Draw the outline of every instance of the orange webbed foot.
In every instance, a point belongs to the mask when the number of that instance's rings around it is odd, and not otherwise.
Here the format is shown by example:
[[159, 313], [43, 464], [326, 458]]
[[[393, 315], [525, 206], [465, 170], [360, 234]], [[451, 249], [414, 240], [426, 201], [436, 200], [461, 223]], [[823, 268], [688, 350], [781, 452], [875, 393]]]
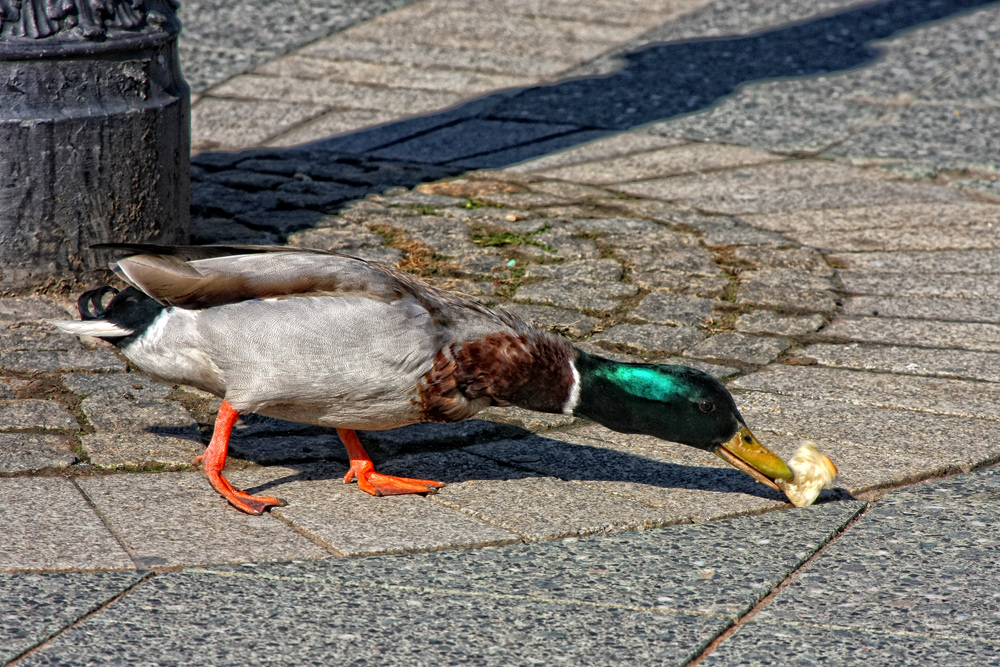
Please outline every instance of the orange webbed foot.
[[352, 464], [344, 479], [345, 483], [349, 483], [356, 478], [360, 489], [365, 492], [375, 496], [433, 493], [446, 484], [437, 481], [386, 475], [376, 472], [368, 461], [352, 461]]
[[230, 482], [218, 472], [206, 471], [206, 475], [212, 487], [225, 498], [234, 507], [246, 513], [259, 516], [272, 507], [282, 507], [287, 505], [286, 501], [279, 498], [267, 496], [255, 496], [234, 488]]

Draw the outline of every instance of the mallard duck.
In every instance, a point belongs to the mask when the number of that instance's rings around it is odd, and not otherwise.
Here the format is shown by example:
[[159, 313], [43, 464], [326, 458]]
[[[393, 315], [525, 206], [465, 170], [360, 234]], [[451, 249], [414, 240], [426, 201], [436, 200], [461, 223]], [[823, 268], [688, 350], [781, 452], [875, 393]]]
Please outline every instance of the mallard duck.
[[434, 287], [393, 267], [339, 253], [286, 247], [238, 246], [174, 247], [115, 245], [127, 255], [110, 266], [129, 286], [120, 291], [107, 285], [85, 293], [78, 300], [82, 320], [52, 323], [70, 333], [99, 337], [117, 346], [137, 367], [162, 381], [193, 386], [223, 398], [210, 444], [198, 459], [211, 485], [235, 507], [253, 515], [286, 503], [278, 498], [251, 495], [234, 488], [223, 476], [230, 430], [241, 414], [252, 413], [293, 421], [336, 428], [351, 461], [344, 480], [373, 495], [429, 493], [444, 485], [440, 482], [379, 474], [354, 430], [383, 430], [426, 421], [457, 422], [489, 406], [509, 406], [585, 417], [622, 433], [641, 433], [711, 451], [774, 489], [774, 480], [794, 477], [782, 460], [759, 443], [748, 428], [728, 390], [710, 374], [685, 366], [622, 363], [584, 352], [563, 338], [535, 328], [512, 314]]

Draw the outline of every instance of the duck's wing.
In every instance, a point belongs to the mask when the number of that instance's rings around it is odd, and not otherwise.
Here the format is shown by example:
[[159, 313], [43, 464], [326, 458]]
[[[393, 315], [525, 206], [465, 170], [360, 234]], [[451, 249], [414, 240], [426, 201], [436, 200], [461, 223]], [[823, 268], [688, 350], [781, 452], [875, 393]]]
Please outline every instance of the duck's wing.
[[378, 300], [395, 301], [403, 295], [405, 287], [393, 274], [397, 271], [384, 265], [337, 253], [296, 248], [261, 246], [202, 246], [176, 247], [123, 245], [114, 247], [135, 253], [111, 264], [113, 270], [124, 280], [164, 305], [188, 309], [204, 309], [248, 300], [313, 295], [361, 295]]

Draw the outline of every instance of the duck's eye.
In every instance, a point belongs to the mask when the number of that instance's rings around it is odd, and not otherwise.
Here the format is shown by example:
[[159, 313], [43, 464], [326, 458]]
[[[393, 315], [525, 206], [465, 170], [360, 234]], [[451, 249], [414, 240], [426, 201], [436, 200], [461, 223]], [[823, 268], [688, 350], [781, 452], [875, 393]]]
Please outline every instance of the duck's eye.
[[716, 407], [714, 403], [710, 400], [704, 400], [699, 403], [699, 408], [702, 412], [709, 413], [713, 411]]

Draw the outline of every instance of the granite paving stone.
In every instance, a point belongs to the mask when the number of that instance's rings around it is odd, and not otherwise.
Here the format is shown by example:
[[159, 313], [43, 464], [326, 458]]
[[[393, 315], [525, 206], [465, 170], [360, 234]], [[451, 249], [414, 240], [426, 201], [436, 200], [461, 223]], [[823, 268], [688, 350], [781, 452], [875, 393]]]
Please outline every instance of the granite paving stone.
[[730, 384], [734, 388], [824, 399], [873, 406], [996, 420], [1000, 419], [1000, 387], [989, 384], [964, 380], [878, 373], [814, 366], [789, 366], [777, 365], [736, 379]]
[[[970, 250], [995, 249], [999, 247], [993, 223], [963, 226], [961, 234], [948, 234], [942, 238], [940, 227], [913, 227], [905, 229], [881, 229], [877, 228], [853, 231], [821, 231], [810, 234], [809, 242], [817, 247], [846, 252], [900, 251], [925, 251], [966, 249]], [[797, 237], [804, 241], [806, 237], [802, 235]]]
[[510, 424], [534, 432], [543, 431], [548, 429], [559, 428], [572, 425], [581, 420], [572, 415], [538, 412], [512, 406], [506, 407], [491, 407], [476, 414], [478, 418]]
[[903, 345], [930, 348], [945, 348], [995, 352], [1000, 350], [1000, 325], [989, 323], [951, 322], [883, 317], [845, 317], [838, 319], [819, 332], [821, 336], [837, 339], [845, 339], [863, 342]]
[[757, 269], [789, 269], [811, 273], [823, 276], [832, 276], [834, 271], [828, 262], [827, 258], [814, 248], [798, 247], [787, 247], [777, 248], [765, 246], [755, 245], [734, 248], [731, 253], [734, 260], [748, 264]]
[[581, 279], [596, 282], [613, 282], [621, 280], [623, 272], [621, 264], [617, 261], [610, 259], [592, 259], [567, 262], [559, 264], [547, 264], [530, 266], [526, 270], [526, 277], [543, 277], [567, 279]]
[[[358, 556], [456, 548], [480, 547], [519, 541], [519, 536], [418, 495], [374, 497], [343, 481], [347, 466], [307, 464], [236, 472], [231, 476], [234, 484], [251, 489], [254, 494], [276, 495], [289, 503], [286, 507], [273, 509], [272, 513], [294, 526], [297, 530], [341, 556]], [[496, 466], [459, 452], [447, 454], [428, 454], [421, 457], [446, 457], [452, 476], [476, 475], [479, 468]], [[393, 469], [393, 474], [417, 477], [406, 468], [405, 459], [394, 466], [379, 466], [379, 471]]]
[[77, 482], [139, 567], [168, 567], [199, 564], [322, 558], [331, 555], [271, 515], [251, 516], [234, 509], [214, 490], [200, 473], [167, 472], [80, 478]]
[[694, 346], [704, 339], [707, 334], [693, 326], [664, 326], [653, 324], [618, 324], [593, 336], [590, 340], [596, 343], [603, 343], [615, 346], [622, 346], [640, 353], [679, 353]]
[[639, 290], [637, 286], [619, 283], [602, 283], [579, 279], [550, 279], [538, 283], [526, 285], [519, 288], [515, 297], [519, 301], [524, 301], [536, 304], [550, 304], [557, 307], [580, 309], [612, 310], [620, 306], [620, 298], [637, 294]]
[[988, 275], [963, 274], [905, 273], [888, 273], [845, 270], [838, 273], [845, 292], [852, 294], [885, 295], [904, 297], [916, 296], [921, 297], [951, 297], [965, 299], [977, 299], [1000, 300], [1000, 291], [997, 287], [997, 282]]
[[0, 477], [0, 525], [4, 525], [4, 542], [8, 546], [0, 550], [0, 571], [34, 571], [130, 569], [136, 566], [108, 530], [72, 481], [59, 477]]
[[0, 401], [0, 429], [78, 429], [79, 425], [77, 421], [64, 405], [55, 401], [28, 399], [29, 400]]
[[877, 316], [937, 320], [981, 322], [1000, 324], [1000, 300], [988, 300], [930, 297], [900, 296], [850, 296], [844, 300], [841, 312], [849, 316]]
[[687, 461], [665, 454], [659, 449], [637, 450], [579, 437], [570, 443], [534, 437], [472, 446], [467, 450], [560, 479], [577, 482], [660, 510], [658, 518], [662, 524], [698, 522], [782, 507], [787, 501], [783, 496], [756, 482], [742, 472], [714, 462], [709, 466], [689, 465]]
[[348, 133], [383, 124], [398, 119], [398, 114], [393, 112], [367, 109], [333, 109], [294, 126], [277, 135], [264, 144], [270, 146], [291, 147], [320, 141]]
[[62, 376], [62, 382], [69, 390], [83, 398], [107, 399], [112, 401], [124, 399], [130, 401], [149, 399], [165, 399], [173, 390], [173, 386], [157, 381], [142, 373], [67, 373]]
[[222, 148], [236, 150], [257, 146], [269, 138], [285, 131], [324, 112], [328, 108], [320, 104], [308, 104], [261, 100], [252, 98], [244, 100], [207, 98], [192, 107], [192, 145], [197, 150]]
[[[833, 545], [752, 620], [748, 640], [779, 630], [797, 635], [801, 649], [827, 652], [850, 637], [874, 644], [872, 652], [892, 660], [884, 664], [906, 664], [904, 658], [930, 659], [939, 656], [947, 664], [992, 664], [1000, 656], [997, 626], [1000, 609], [991, 583], [998, 542], [996, 515], [997, 473], [992, 469], [889, 494], [847, 534]], [[801, 631], [816, 626], [830, 630], [855, 630], [836, 639]], [[942, 649], [957, 646], [958, 654], [951, 655]], [[729, 651], [749, 650], [744, 642]], [[722, 659], [728, 652], [724, 643], [719, 654]], [[932, 646], [928, 640], [943, 642]]]
[[933, 251], [841, 253], [829, 255], [829, 260], [839, 267], [858, 271], [899, 273], [920, 272], [947, 274], [991, 274], [1000, 273], [1000, 249], [948, 251], [945, 247], [954, 243], [956, 238], [978, 233], [977, 229], [963, 229], [961, 234], [949, 235], [945, 238], [938, 238], [939, 247]]
[[[384, 664], [411, 664], [416, 660], [486, 664], [528, 664], [566, 659], [574, 664], [604, 664], [626, 660], [641, 663], [683, 664], [849, 520], [859, 506], [855, 503], [840, 503], [783, 513], [645, 532], [478, 550], [246, 567], [199, 569], [159, 575], [101, 614], [71, 629], [28, 659], [27, 664], [73, 663], [80, 656], [142, 662], [151, 653], [218, 662], [245, 662], [266, 648], [260, 644], [260, 617], [268, 618], [269, 646], [281, 647], [281, 655], [306, 665], [370, 657]], [[225, 655], [213, 643], [190, 643], [206, 625], [225, 627]], [[390, 647], [383, 639], [396, 636]]]
[[230, 454], [262, 465], [281, 463], [336, 460], [348, 463], [348, 457], [345, 449], [335, 432], [316, 435], [301, 433], [274, 435], [234, 435], [230, 441]]
[[801, 350], [801, 356], [814, 359], [821, 365], [866, 370], [888, 371], [892, 373], [964, 378], [1000, 383], [1000, 354], [988, 352], [976, 352], [959, 350], [928, 349], [900, 346], [874, 346], [854, 343], [842, 345], [832, 344], [814, 344]]
[[543, 328], [548, 328], [567, 333], [572, 336], [584, 336], [592, 332], [599, 321], [598, 318], [588, 316], [572, 310], [544, 306], [515, 304], [505, 305], [503, 307], [537, 326]]
[[11, 323], [24, 322], [36, 320], [59, 319], [67, 318], [67, 311], [58, 305], [42, 297], [24, 296], [20, 297], [10, 297], [0, 298], [0, 321]]
[[686, 355], [697, 358], [714, 359], [722, 361], [731, 361], [739, 363], [763, 365], [771, 362], [790, 346], [790, 342], [782, 338], [763, 337], [731, 332], [722, 332], [712, 335], [686, 351]]
[[903, 410], [894, 410], [816, 399], [782, 396], [760, 392], [740, 393], [736, 400], [741, 412], [758, 436], [766, 432], [830, 443], [825, 452], [841, 469], [841, 483], [853, 492], [869, 488], [916, 481], [930, 476], [969, 469], [995, 458], [998, 452], [994, 442], [995, 422]]
[[[889, 202], [875, 206], [859, 206], [843, 205], [831, 209], [785, 213], [776, 213], [740, 216], [742, 220], [755, 227], [780, 232], [795, 232], [805, 235], [821, 230], [829, 231], [860, 230], [875, 228], [890, 229], [937, 226], [951, 228], [959, 226], [995, 223], [1000, 223], [1000, 205], [962, 199], [957, 201], [939, 202], [928, 201], [912, 202]], [[929, 191], [936, 188], [921, 186], [922, 190]]]
[[643, 289], [652, 290], [666, 290], [674, 293], [709, 298], [722, 298], [725, 294], [726, 289], [730, 284], [730, 279], [725, 275], [708, 276], [694, 275], [678, 271], [673, 271], [665, 269], [654, 269], [646, 270], [634, 269], [631, 278], [632, 283]]
[[710, 299], [673, 294], [665, 292], [653, 292], [643, 298], [637, 307], [631, 312], [630, 316], [653, 324], [692, 325], [703, 325], [712, 319], [714, 301]]
[[747, 272], [741, 275], [736, 297], [737, 303], [766, 306], [789, 309], [828, 312], [835, 310], [841, 300], [833, 290], [834, 285], [830, 279], [807, 272], [790, 269], [765, 269], [760, 271]]
[[76, 350], [81, 348], [80, 338], [53, 331], [53, 327], [46, 323], [31, 321], [8, 322], [6, 327], [0, 325], [0, 350]]
[[506, 171], [514, 173], [533, 173], [558, 167], [602, 160], [672, 146], [683, 145], [685, 140], [663, 137], [638, 130], [629, 132], [618, 133], [571, 148], [546, 155], [509, 167]]
[[620, 183], [730, 167], [737, 167], [781, 160], [781, 156], [750, 148], [712, 144], [693, 143], [618, 157], [608, 158], [598, 161], [553, 168], [538, 172], [545, 177], [577, 182], [601, 184]]
[[45, 372], [60, 371], [127, 371], [127, 363], [118, 357], [111, 350], [105, 349], [89, 350], [69, 349], [67, 350], [21, 350], [0, 352], [0, 367], [8, 370]]
[[0, 473], [19, 473], [30, 472], [46, 469], [64, 469], [78, 461], [71, 444], [65, 437], [50, 435], [41, 435], [21, 433], [0, 433]]
[[757, 310], [739, 316], [734, 326], [738, 332], [756, 334], [769, 334], [779, 336], [794, 336], [815, 332], [827, 322], [821, 314], [799, 315], [779, 315], [771, 311]]
[[107, 432], [81, 435], [82, 448], [93, 465], [106, 469], [163, 467], [174, 468], [190, 466], [194, 457], [204, 452], [205, 446], [200, 440], [135, 430], [122, 432]]
[[0, 590], [4, 591], [0, 599], [0, 660], [5, 664], [32, 648], [39, 645], [87, 614], [97, 610], [140, 580], [143, 575], [137, 572], [111, 572], [67, 573], [48, 572], [32, 574], [0, 574]]

